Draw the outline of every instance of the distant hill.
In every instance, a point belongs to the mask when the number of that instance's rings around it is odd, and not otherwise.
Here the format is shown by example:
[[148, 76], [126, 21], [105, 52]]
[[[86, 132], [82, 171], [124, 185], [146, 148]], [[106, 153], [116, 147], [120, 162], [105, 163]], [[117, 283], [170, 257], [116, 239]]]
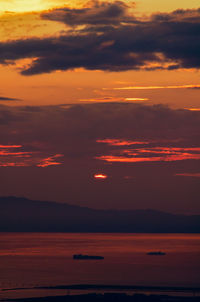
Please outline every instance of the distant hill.
[[24, 198], [10, 197], [0, 197], [0, 231], [3, 232], [121, 232], [156, 233], [200, 233], [200, 215], [187, 216], [170, 214], [153, 210], [125, 210], [121, 211], [115, 210], [97, 210], [84, 207], [75, 206], [53, 202], [47, 202], [35, 201]]

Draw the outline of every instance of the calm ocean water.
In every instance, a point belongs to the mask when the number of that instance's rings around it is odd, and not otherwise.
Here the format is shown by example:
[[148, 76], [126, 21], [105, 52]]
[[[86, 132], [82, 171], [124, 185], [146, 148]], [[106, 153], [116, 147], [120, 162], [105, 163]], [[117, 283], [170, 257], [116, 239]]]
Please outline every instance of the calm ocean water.
[[[80, 284], [101, 284], [124, 285], [157, 286], [167, 286], [200, 287], [200, 234], [80, 234], [58, 233], [0, 233], [0, 289], [27, 288], [32, 288], [38, 286], [50, 286]], [[76, 253], [95, 255], [101, 255], [106, 258], [101, 261], [76, 261], [71, 258]], [[145, 254], [150, 251], [162, 251], [166, 252], [166, 256], [149, 256]], [[16, 295], [16, 291], [0, 291], [1, 298]], [[29, 290], [29, 295], [34, 295]]]

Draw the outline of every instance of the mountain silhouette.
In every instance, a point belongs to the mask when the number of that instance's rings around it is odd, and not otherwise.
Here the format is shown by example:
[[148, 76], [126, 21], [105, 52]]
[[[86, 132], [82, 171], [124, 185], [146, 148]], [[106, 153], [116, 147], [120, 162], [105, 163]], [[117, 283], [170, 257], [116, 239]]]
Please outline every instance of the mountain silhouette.
[[147, 233], [200, 233], [200, 215], [193, 215], [189, 216], [185, 215], [178, 215], [152, 210], [98, 210], [85, 207], [76, 206], [62, 203], [52, 202], [36, 201], [18, 197], [0, 197], [0, 231], [3, 232], [124, 232]]

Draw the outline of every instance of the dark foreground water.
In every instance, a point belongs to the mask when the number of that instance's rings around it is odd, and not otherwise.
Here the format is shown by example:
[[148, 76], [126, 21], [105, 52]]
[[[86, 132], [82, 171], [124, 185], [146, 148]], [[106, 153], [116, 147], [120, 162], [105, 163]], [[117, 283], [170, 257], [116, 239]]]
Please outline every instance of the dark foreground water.
[[[200, 234], [85, 234], [53, 233], [0, 233], [0, 300], [9, 297], [37, 296], [39, 293], [32, 289], [33, 287], [84, 284], [123, 285], [180, 287], [200, 287]], [[104, 260], [77, 261], [72, 259], [72, 255], [76, 253], [105, 256]], [[151, 251], [162, 251], [166, 252], [166, 256], [149, 256], [145, 254]], [[26, 290], [3, 291], [6, 289], [13, 289], [30, 288]], [[59, 293], [54, 290], [48, 290], [48, 294]], [[47, 295], [47, 290], [43, 294]]]

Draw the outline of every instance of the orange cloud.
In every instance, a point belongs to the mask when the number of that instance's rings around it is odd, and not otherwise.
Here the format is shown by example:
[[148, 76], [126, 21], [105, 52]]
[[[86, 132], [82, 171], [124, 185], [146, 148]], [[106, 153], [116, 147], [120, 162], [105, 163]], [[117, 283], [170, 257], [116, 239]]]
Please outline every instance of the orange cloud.
[[63, 163], [59, 162], [54, 159], [64, 156], [62, 154], [58, 154], [46, 157], [41, 151], [27, 152], [19, 149], [23, 147], [22, 145], [0, 145], [0, 167], [23, 167], [32, 166], [45, 167], [53, 165], [59, 165]]
[[194, 111], [200, 111], [200, 108], [184, 108], [185, 110]]
[[61, 154], [57, 154], [52, 156], [51, 156], [47, 158], [42, 159], [40, 163], [36, 165], [39, 167], [46, 167], [54, 165], [61, 165], [62, 163], [54, 160], [57, 158], [63, 157], [63, 155]]
[[185, 89], [200, 88], [200, 85], [196, 84], [198, 85], [192, 85], [188, 84], [190, 85], [175, 85], [159, 86], [132, 86], [122, 87], [112, 88], [115, 90], [148, 90], [165, 89]]
[[5, 147], [5, 149], [12, 148], [20, 148], [23, 146], [21, 145], [0, 145], [0, 149], [4, 149]]
[[79, 99], [79, 101], [84, 102], [95, 102], [99, 103], [112, 102], [120, 102], [124, 100], [123, 98], [115, 97], [110, 96], [106, 97], [102, 96], [104, 97], [98, 98], [93, 98]]
[[164, 161], [168, 162], [173, 161], [178, 161], [192, 159], [198, 160], [200, 159], [200, 155], [190, 155], [186, 154], [181, 156], [176, 156], [158, 157], [134, 157], [112, 156], [105, 156], [95, 157], [98, 159], [103, 160], [109, 162], [125, 162], [129, 163], [142, 162], [159, 162]]
[[[175, 161], [190, 160], [200, 160], [200, 148], [183, 148], [157, 147], [153, 147], [144, 149], [146, 148], [129, 149], [121, 150], [110, 155], [103, 155], [95, 158], [97, 158], [97, 159], [109, 162], [125, 162], [129, 163], [142, 162], [162, 162], [160, 161], [167, 162]], [[155, 154], [159, 156], [152, 156], [152, 154]], [[143, 155], [145, 154], [146, 156]]]
[[149, 144], [149, 142], [143, 141], [129, 141], [117, 139], [100, 139], [95, 142], [101, 143], [105, 143], [112, 146], [122, 146], [137, 145]]
[[179, 176], [190, 177], [195, 177], [200, 178], [200, 173], [179, 173], [175, 174], [175, 176]]
[[99, 103], [112, 102], [142, 102], [147, 101], [150, 99], [148, 98], [131, 97], [127, 98], [114, 96], [111, 96], [105, 97], [104, 96], [100, 98], [93, 98], [79, 99], [80, 102], [95, 102]]
[[5, 150], [1, 151], [0, 152], [0, 156], [7, 156], [11, 155], [20, 157], [21, 156], [26, 156], [32, 153], [30, 152], [9, 152]]
[[148, 98], [135, 98], [137, 97], [133, 98], [129, 97], [130, 98], [125, 98], [125, 101], [147, 101], [150, 99]]

